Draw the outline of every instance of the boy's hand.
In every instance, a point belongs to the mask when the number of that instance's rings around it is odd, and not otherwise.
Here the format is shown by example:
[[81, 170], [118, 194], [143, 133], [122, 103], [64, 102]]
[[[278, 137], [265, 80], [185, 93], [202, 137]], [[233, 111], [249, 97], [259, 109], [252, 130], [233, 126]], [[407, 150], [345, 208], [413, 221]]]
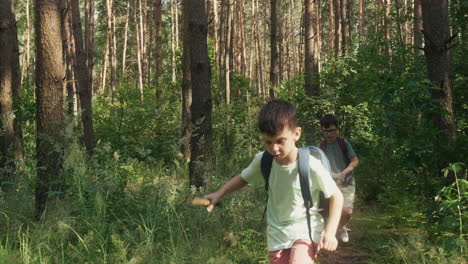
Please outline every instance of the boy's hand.
[[208, 212], [211, 212], [214, 208], [217, 203], [218, 203], [221, 198], [221, 196], [218, 192], [214, 192], [204, 196], [204, 198], [210, 200], [211, 202], [211, 204], [210, 205], [206, 207]]
[[338, 245], [338, 240], [337, 240], [335, 235], [333, 234], [329, 234], [326, 232], [325, 232], [320, 241], [318, 248], [320, 251], [320, 249], [324, 249], [328, 251], [335, 251]]
[[331, 173], [332, 177], [335, 179], [338, 184], [340, 184], [344, 183], [346, 176], [347, 175], [342, 172], [338, 172], [340, 173]]

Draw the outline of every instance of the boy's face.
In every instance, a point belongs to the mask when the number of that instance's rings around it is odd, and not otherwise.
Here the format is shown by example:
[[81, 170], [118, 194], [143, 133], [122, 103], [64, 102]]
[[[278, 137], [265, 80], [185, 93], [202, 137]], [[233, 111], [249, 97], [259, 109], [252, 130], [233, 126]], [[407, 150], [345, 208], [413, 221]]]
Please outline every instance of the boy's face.
[[334, 125], [330, 125], [328, 128], [322, 127], [321, 128], [323, 134], [325, 139], [328, 141], [332, 141], [331, 142], [335, 140], [337, 136], [337, 127]]
[[292, 129], [287, 125], [285, 125], [282, 130], [277, 133], [273, 136], [263, 133], [261, 135], [263, 141], [266, 149], [274, 158], [277, 163], [281, 165], [286, 165], [291, 164], [295, 162], [297, 158], [297, 148], [295, 144], [299, 139], [301, 134], [301, 128], [297, 127]]

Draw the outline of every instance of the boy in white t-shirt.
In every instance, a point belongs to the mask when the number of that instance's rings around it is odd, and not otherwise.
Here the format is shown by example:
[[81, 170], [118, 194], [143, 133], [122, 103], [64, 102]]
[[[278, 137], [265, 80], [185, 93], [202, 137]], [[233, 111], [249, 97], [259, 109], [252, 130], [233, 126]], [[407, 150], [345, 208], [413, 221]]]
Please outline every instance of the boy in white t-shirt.
[[[343, 196], [328, 172], [322, 165], [321, 161], [311, 156], [309, 166], [312, 198], [314, 202], [310, 215], [312, 241], [310, 241], [305, 208], [300, 186], [297, 161], [298, 157], [298, 150], [296, 143], [301, 135], [301, 128], [297, 125], [296, 111], [293, 105], [283, 100], [273, 100], [266, 104], [260, 112], [258, 121], [261, 135], [265, 148], [273, 157], [273, 161], [269, 178], [267, 210], [267, 240], [270, 263], [274, 264], [307, 263], [313, 263], [320, 249], [332, 251], [336, 250], [338, 243], [335, 236], [343, 204]], [[261, 160], [263, 152], [256, 155], [250, 165], [242, 171], [241, 175], [236, 176], [229, 181], [219, 190], [204, 197], [212, 202], [207, 209], [211, 212], [220, 199], [231, 192], [241, 189], [248, 184], [264, 184], [261, 168]], [[325, 225], [322, 217], [317, 210], [320, 190], [326, 198], [330, 198], [329, 217]]]

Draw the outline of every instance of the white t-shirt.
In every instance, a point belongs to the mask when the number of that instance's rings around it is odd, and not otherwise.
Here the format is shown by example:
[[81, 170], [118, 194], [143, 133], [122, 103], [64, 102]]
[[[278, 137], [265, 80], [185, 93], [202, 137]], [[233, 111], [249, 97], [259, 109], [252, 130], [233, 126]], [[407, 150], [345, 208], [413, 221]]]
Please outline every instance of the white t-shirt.
[[[294, 242], [299, 239], [309, 239], [306, 214], [301, 191], [297, 162], [284, 166], [280, 165], [273, 160], [271, 171], [269, 178], [269, 184], [267, 210], [267, 245], [269, 251], [291, 248]], [[319, 243], [324, 227], [323, 219], [317, 210], [320, 190], [328, 198], [334, 193], [337, 187], [330, 174], [322, 165], [321, 161], [310, 155], [310, 183], [313, 202], [313, 206], [310, 210], [311, 220], [311, 231], [313, 242]], [[241, 176], [248, 184], [264, 186], [264, 180], [261, 171], [261, 159], [264, 152], [260, 152], [254, 158], [250, 165], [242, 171]]]

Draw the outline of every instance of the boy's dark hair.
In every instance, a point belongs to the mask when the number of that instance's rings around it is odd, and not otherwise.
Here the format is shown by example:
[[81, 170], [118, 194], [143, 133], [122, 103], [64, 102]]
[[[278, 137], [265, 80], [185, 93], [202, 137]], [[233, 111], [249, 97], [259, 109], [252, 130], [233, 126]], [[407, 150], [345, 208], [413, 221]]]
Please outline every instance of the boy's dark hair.
[[326, 114], [328, 115], [323, 116], [320, 122], [321, 127], [328, 128], [332, 125], [336, 125], [334, 126], [338, 128], [338, 122], [335, 116], [331, 114]]
[[283, 129], [286, 124], [292, 129], [297, 127], [297, 123], [296, 110], [294, 106], [290, 103], [283, 100], [276, 99], [269, 102], [263, 106], [259, 114], [258, 120], [258, 124], [260, 132], [266, 134], [270, 136], [274, 136]]

